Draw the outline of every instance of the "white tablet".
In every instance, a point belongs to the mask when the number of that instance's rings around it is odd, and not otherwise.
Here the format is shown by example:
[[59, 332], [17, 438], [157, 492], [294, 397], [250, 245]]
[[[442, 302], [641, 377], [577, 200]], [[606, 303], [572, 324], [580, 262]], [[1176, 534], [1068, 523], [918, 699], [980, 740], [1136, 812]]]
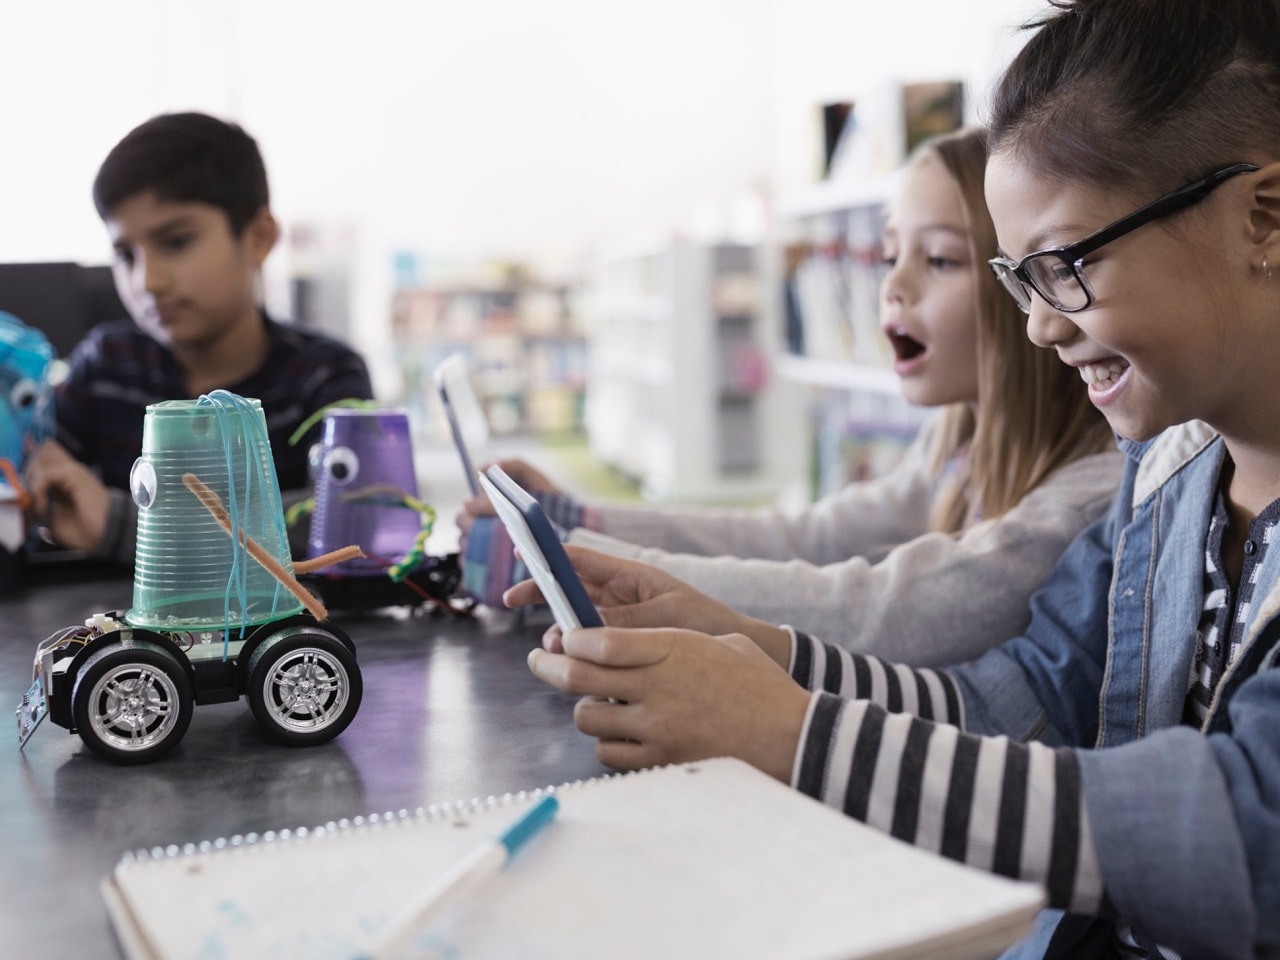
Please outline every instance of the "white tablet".
[[487, 419], [471, 385], [467, 360], [463, 353], [457, 352], [448, 356], [437, 365], [433, 372], [434, 385], [450, 427], [452, 438], [461, 460], [463, 468], [472, 496], [481, 491], [477, 482], [476, 457], [486, 457], [489, 434]]
[[601, 627], [604, 623], [573, 568], [554, 528], [537, 501], [495, 464], [477, 476], [511, 538], [519, 549], [521, 557], [548, 603], [559, 626], [566, 631], [579, 627]]

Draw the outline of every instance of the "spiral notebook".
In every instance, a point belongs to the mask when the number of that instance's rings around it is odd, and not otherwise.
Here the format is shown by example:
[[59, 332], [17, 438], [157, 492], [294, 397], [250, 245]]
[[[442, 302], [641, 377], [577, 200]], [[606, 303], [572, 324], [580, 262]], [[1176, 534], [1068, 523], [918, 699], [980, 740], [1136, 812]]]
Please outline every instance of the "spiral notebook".
[[738, 760], [718, 759], [590, 780], [481, 802], [435, 806], [409, 814], [375, 815], [309, 829], [190, 845], [175, 856], [142, 852], [124, 857], [101, 886], [120, 942], [130, 960], [309, 958], [350, 960], [369, 949], [413, 900], [415, 892], [483, 840], [505, 828], [537, 797], [551, 790], [560, 802], [560, 814], [476, 893], [453, 906], [419, 934], [408, 957], [545, 958], [971, 958], [995, 956], [1024, 933], [1044, 900], [1042, 888], [989, 875], [908, 846], [790, 789]]

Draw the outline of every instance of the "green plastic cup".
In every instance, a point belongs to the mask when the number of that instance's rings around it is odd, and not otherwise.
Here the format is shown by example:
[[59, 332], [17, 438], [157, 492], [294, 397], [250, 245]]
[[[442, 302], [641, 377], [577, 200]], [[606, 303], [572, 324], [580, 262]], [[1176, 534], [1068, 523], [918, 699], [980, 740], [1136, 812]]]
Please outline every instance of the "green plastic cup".
[[226, 630], [268, 622], [302, 611], [303, 605], [245, 546], [242, 537], [234, 539], [183, 479], [191, 473], [218, 497], [226, 520], [250, 539], [291, 577], [293, 573], [279, 490], [261, 403], [220, 390], [196, 400], [177, 400], [148, 405], [145, 415], [142, 453], [131, 473], [131, 491], [139, 508], [133, 600], [125, 618], [131, 625], [171, 631]]

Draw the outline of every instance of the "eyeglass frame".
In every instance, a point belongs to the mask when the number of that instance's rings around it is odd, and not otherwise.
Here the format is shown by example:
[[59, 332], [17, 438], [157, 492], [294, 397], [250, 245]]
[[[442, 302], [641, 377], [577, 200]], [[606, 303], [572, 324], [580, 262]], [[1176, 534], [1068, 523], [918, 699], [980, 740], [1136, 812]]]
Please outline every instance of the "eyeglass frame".
[[[1224, 167], [1154, 200], [1072, 244], [1034, 251], [1017, 262], [1005, 257], [990, 258], [988, 265], [1023, 313], [1029, 314], [1032, 290], [1054, 309], [1064, 313], [1074, 313], [1087, 309], [1094, 302], [1094, 294], [1083, 273], [1083, 258], [1103, 246], [1155, 220], [1187, 208], [1203, 200], [1217, 187], [1233, 177], [1260, 169], [1258, 164], [1238, 163]], [[1053, 301], [1033, 280], [1027, 268], [1029, 262], [1042, 257], [1055, 257], [1071, 269], [1076, 281], [1085, 294], [1085, 302], [1079, 307], [1065, 307]], [[1010, 279], [1017, 280], [1026, 299], [1026, 304], [1011, 285]]]

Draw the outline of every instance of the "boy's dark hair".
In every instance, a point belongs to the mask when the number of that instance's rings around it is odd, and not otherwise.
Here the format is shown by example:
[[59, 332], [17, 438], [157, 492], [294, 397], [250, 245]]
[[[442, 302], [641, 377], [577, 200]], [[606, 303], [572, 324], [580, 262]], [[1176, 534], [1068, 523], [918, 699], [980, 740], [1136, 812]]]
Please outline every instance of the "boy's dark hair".
[[256, 141], [237, 125], [201, 113], [187, 112], [158, 115], [134, 128], [112, 148], [100, 167], [93, 184], [93, 198], [98, 213], [104, 220], [119, 203], [145, 191], [153, 191], [164, 200], [182, 202], [201, 202], [220, 208], [227, 214], [233, 235], [239, 236], [256, 213], [270, 202], [265, 167]]
[[1010, 151], [1049, 178], [1093, 182], [1154, 196], [1229, 163], [1280, 157], [1280, 15], [1276, 0], [1050, 0], [1055, 11], [1027, 26], [1039, 28], [1007, 69], [994, 94], [990, 122], [992, 152]]

